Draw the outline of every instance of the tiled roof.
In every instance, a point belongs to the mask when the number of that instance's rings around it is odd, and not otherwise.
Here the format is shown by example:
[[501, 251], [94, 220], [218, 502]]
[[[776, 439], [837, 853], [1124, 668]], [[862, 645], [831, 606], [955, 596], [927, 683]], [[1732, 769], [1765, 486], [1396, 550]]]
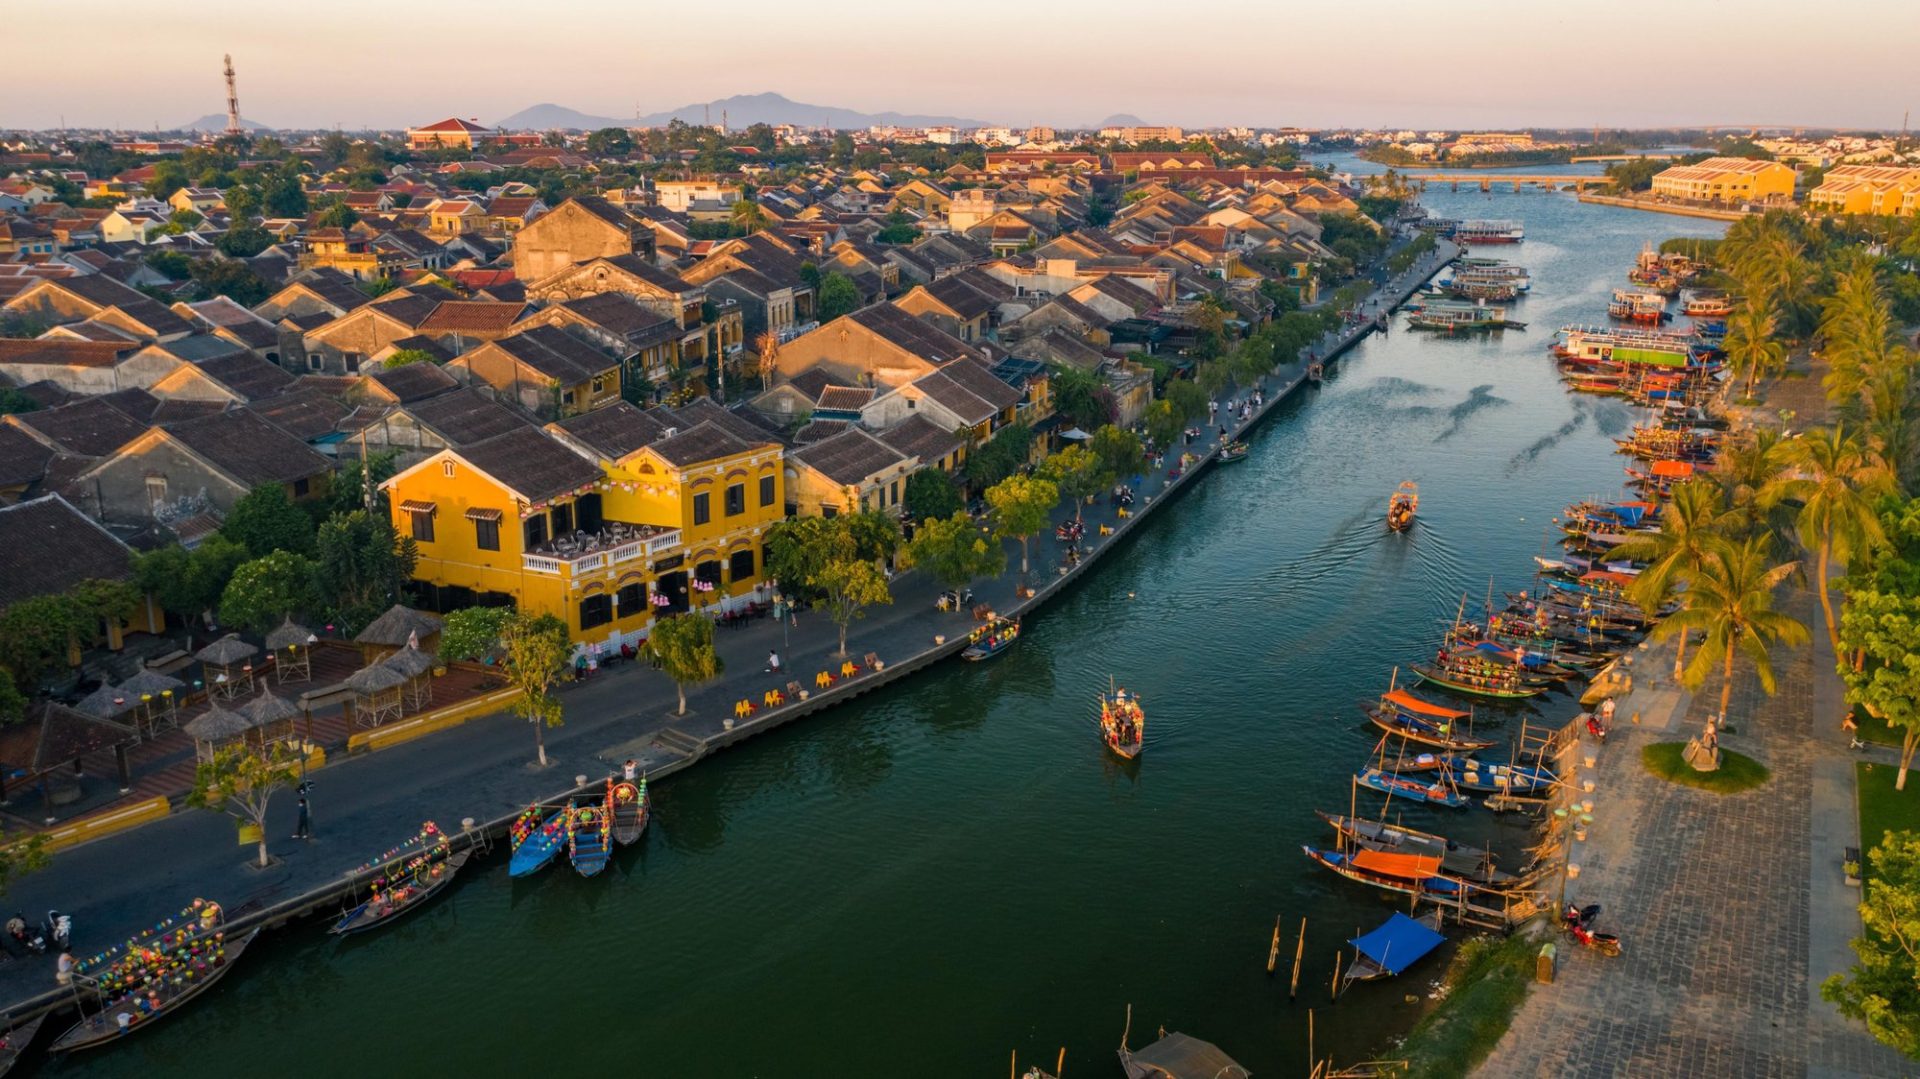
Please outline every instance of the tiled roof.
[[131, 576], [132, 550], [57, 495], [49, 495], [0, 509], [0, 609], [31, 597], [61, 593], [88, 579], [123, 580]]
[[852, 426], [852, 421], [829, 419], [813, 419], [794, 433], [793, 440], [796, 445], [806, 445], [819, 442], [838, 434]]
[[82, 398], [66, 405], [10, 416], [5, 422], [16, 424], [38, 435], [42, 441], [50, 443], [69, 453], [86, 457], [101, 457], [111, 453], [143, 432], [147, 426], [105, 401], [97, 398]]
[[677, 334], [680, 328], [677, 320], [660, 315], [623, 294], [610, 292], [566, 301], [559, 305], [600, 327], [638, 346], [668, 339]]
[[299, 439], [247, 409], [239, 408], [173, 425], [168, 433], [246, 487], [305, 478], [329, 471], [329, 461]]
[[517, 334], [499, 339], [485, 347], [499, 349], [542, 376], [569, 386], [584, 382], [617, 366], [617, 362], [598, 350], [557, 328], [548, 326], [536, 326]]
[[471, 333], [476, 334], [504, 334], [512, 324], [524, 316], [529, 309], [523, 304], [476, 301], [449, 301], [440, 303], [425, 320], [416, 326], [422, 334]]
[[350, 410], [344, 403], [312, 388], [297, 388], [291, 391], [269, 399], [255, 402], [250, 406], [255, 413], [296, 437], [310, 442], [336, 430]]
[[955, 275], [936, 280], [922, 287], [928, 295], [953, 311], [963, 320], [970, 320], [986, 316], [993, 308], [991, 301], [977, 290], [963, 277]]
[[554, 424], [577, 441], [610, 460], [617, 460], [665, 436], [671, 421], [664, 420], [658, 410], [643, 410], [625, 401], [618, 402], [561, 420]]
[[32, 483], [43, 475], [55, 452], [16, 427], [0, 423], [0, 486], [12, 486]]
[[15, 364], [50, 365], [93, 368], [114, 366], [120, 356], [139, 350], [139, 343], [123, 340], [117, 344], [109, 341], [79, 340], [57, 338], [29, 339], [0, 338], [0, 365]]
[[383, 366], [366, 372], [365, 377], [377, 384], [400, 403], [414, 402], [456, 389], [460, 383], [438, 365], [430, 362], [417, 362], [391, 368]]
[[752, 447], [716, 423], [703, 422], [649, 444], [649, 448], [673, 464], [683, 467], [745, 452]]
[[405, 409], [419, 423], [429, 428], [449, 444], [457, 447], [474, 444], [520, 428], [531, 426], [531, 422], [520, 414], [501, 405], [480, 391], [466, 388], [408, 404]]
[[923, 415], [917, 414], [879, 433], [878, 438], [900, 453], [917, 458], [926, 463], [937, 461], [960, 447], [963, 440], [953, 432], [947, 431]]
[[592, 484], [600, 478], [600, 468], [536, 427], [524, 425], [512, 431], [461, 448], [456, 452], [471, 464], [524, 498], [537, 502]]
[[901, 453], [858, 427], [850, 427], [845, 431], [824, 440], [792, 451], [788, 458], [803, 462], [821, 473], [836, 484], [856, 485], [871, 475], [906, 460]]
[[939, 365], [974, 353], [965, 343], [890, 303], [879, 303], [858, 310], [846, 317], [907, 352], [932, 364]]
[[773, 441], [765, 430], [733, 411], [718, 405], [708, 398], [700, 398], [670, 412], [679, 427], [689, 428], [701, 423], [712, 423], [727, 431], [742, 441], [751, 445], [763, 445]]
[[829, 386], [820, 393], [816, 403], [818, 409], [841, 411], [858, 411], [873, 399], [875, 392], [871, 387]]
[[294, 376], [277, 366], [259, 358], [250, 352], [241, 351], [199, 362], [197, 366], [208, 375], [241, 396], [243, 401], [252, 401], [274, 396], [286, 390], [294, 380]]

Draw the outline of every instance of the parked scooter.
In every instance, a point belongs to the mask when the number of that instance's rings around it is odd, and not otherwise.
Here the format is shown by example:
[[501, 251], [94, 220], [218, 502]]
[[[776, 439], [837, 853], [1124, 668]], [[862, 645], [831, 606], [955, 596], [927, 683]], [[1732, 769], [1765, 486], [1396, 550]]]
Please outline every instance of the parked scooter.
[[70, 950], [72, 922], [71, 916], [62, 914], [56, 910], [48, 910], [44, 932], [44, 936], [50, 948], [58, 953]]
[[942, 611], [951, 611], [964, 609], [972, 605], [974, 597], [970, 588], [964, 588], [956, 591], [951, 590], [943, 592], [936, 598], [936, 609]]
[[1621, 944], [1617, 935], [1592, 931], [1592, 925], [1602, 908], [1596, 903], [1583, 908], [1570, 903], [1562, 914], [1562, 926], [1573, 938], [1584, 946], [1608, 956], [1617, 956], [1621, 954]]
[[1596, 713], [1587, 713], [1585, 721], [1586, 729], [1589, 736], [1597, 742], [1604, 744], [1610, 729], [1604, 720]]

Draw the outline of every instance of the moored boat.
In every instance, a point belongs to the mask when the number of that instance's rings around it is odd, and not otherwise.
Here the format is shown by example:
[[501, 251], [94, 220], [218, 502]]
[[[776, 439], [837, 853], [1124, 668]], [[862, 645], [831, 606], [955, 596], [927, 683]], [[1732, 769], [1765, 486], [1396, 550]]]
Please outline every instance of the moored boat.
[[1520, 243], [1525, 237], [1524, 228], [1520, 222], [1509, 220], [1464, 220], [1453, 228], [1451, 238], [1458, 242], [1471, 245]]
[[1538, 794], [1551, 789], [1559, 780], [1548, 768], [1536, 766], [1481, 762], [1468, 757], [1454, 757], [1447, 760], [1446, 767], [1455, 785], [1464, 790], [1506, 794]]
[[1441, 872], [1482, 883], [1501, 884], [1513, 880], [1512, 876], [1497, 869], [1495, 856], [1491, 851], [1458, 843], [1446, 837], [1384, 822], [1316, 811], [1317, 815], [1331, 826], [1340, 838], [1342, 849], [1374, 851], [1414, 855], [1438, 859]]
[[1546, 691], [1547, 685], [1520, 681], [1510, 675], [1497, 675], [1449, 669], [1425, 665], [1414, 665], [1410, 668], [1424, 682], [1459, 693], [1498, 699], [1522, 699], [1541, 695]]
[[1232, 463], [1242, 461], [1247, 457], [1250, 448], [1248, 443], [1238, 440], [1226, 442], [1220, 449], [1218, 458], [1221, 463]]
[[968, 646], [961, 654], [962, 659], [971, 662], [978, 662], [998, 655], [1010, 647], [1017, 640], [1020, 630], [1019, 619], [991, 615], [970, 633]]
[[1718, 319], [1728, 317], [1733, 311], [1733, 300], [1727, 294], [1702, 291], [1689, 296], [1683, 303], [1683, 314], [1693, 318]]
[[616, 844], [626, 846], [636, 842], [647, 826], [650, 816], [650, 806], [646, 780], [643, 775], [637, 784], [624, 780], [611, 784], [610, 795], [613, 807], [613, 837]]
[[48, 1013], [44, 1013], [10, 1027], [0, 1039], [0, 1076], [6, 1075], [30, 1046], [47, 1017]]
[[1122, 688], [1114, 688], [1100, 697], [1100, 722], [1104, 741], [1107, 747], [1122, 758], [1129, 760], [1136, 759], [1143, 748], [1144, 734], [1144, 713], [1137, 696]]
[[371, 882], [368, 899], [343, 915], [328, 932], [343, 935], [366, 931], [383, 925], [424, 906], [447, 887], [473, 854], [471, 848], [451, 853], [449, 839], [431, 822], [427, 822], [417, 837], [369, 867], [379, 872]]
[[210, 989], [229, 972], [260, 931], [255, 928], [229, 942], [223, 929], [216, 928], [177, 938], [170, 933], [146, 944], [136, 943], [98, 979], [101, 993], [109, 999], [104, 1009], [77, 1022], [50, 1045], [49, 1052], [60, 1053], [97, 1048], [148, 1027], [175, 1012], [188, 1001]]
[[1376, 767], [1368, 767], [1355, 777], [1361, 785], [1377, 791], [1426, 803], [1454, 808], [1465, 807], [1469, 802], [1444, 779], [1429, 781], [1418, 780]]
[[1666, 309], [1666, 297], [1657, 292], [1615, 289], [1608, 307], [1609, 318], [1644, 324], [1657, 325], [1670, 320], [1671, 316]]
[[1392, 689], [1382, 694], [1377, 705], [1367, 710], [1369, 717], [1374, 724], [1389, 732], [1418, 743], [1444, 749], [1463, 751], [1493, 746], [1493, 741], [1460, 734], [1454, 730], [1454, 724], [1470, 716], [1469, 712], [1445, 708], [1400, 690]]
[[524, 812], [514, 825], [511, 834], [510, 877], [525, 877], [543, 869], [567, 843], [569, 834], [568, 824], [569, 808], [562, 808], [543, 818], [542, 807], [534, 806]]
[[613, 810], [610, 789], [601, 798], [587, 801], [576, 806], [570, 803], [570, 821], [568, 831], [568, 847], [569, 861], [582, 876], [594, 876], [604, 870], [610, 858], [612, 847], [611, 826]]
[[1354, 981], [1374, 980], [1397, 975], [1444, 943], [1446, 938], [1439, 931], [1441, 911], [1434, 908], [1415, 919], [1397, 911], [1375, 930], [1348, 941], [1355, 948], [1355, 957], [1343, 973], [1340, 992]]

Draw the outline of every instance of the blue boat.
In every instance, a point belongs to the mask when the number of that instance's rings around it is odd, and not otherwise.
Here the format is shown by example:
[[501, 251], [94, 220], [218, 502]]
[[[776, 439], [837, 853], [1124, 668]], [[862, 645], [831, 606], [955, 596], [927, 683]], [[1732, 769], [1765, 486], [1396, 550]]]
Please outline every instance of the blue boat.
[[536, 827], [531, 828], [523, 835], [516, 834], [510, 861], [510, 877], [516, 878], [529, 876], [547, 866], [568, 842], [570, 831], [567, 824], [569, 809], [560, 809]]
[[997, 656], [1012, 646], [1018, 638], [1020, 631], [1019, 619], [993, 616], [975, 628], [970, 634], [969, 645], [961, 654], [962, 659], [971, 662], [977, 662]]
[[1506, 794], [1530, 794], [1543, 793], [1558, 782], [1557, 777], [1545, 767], [1481, 762], [1468, 757], [1449, 757], [1445, 764], [1455, 786], [1465, 790]]
[[1441, 914], [1437, 908], [1416, 919], [1398, 911], [1372, 932], [1350, 940], [1356, 951], [1355, 959], [1343, 976], [1341, 989], [1355, 981], [1376, 979], [1397, 975], [1444, 943], [1445, 938], [1438, 930]]
[[577, 808], [570, 802], [570, 816], [568, 845], [569, 857], [573, 867], [584, 876], [595, 876], [605, 868], [610, 858], [612, 843], [611, 831], [612, 809], [610, 796]]
[[1458, 808], [1468, 805], [1468, 799], [1443, 781], [1423, 782], [1370, 766], [1356, 777], [1358, 782], [1378, 791], [1436, 805]]

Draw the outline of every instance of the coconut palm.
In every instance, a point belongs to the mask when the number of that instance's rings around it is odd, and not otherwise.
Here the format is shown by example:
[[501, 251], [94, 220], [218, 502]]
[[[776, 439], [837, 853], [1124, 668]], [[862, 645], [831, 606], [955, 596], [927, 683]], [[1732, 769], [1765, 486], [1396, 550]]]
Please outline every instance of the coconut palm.
[[1775, 544], [1775, 553], [1784, 557], [1787, 548], [1780, 539], [1790, 528], [1789, 514], [1772, 498], [1781, 477], [1781, 433], [1769, 428], [1756, 428], [1726, 443], [1709, 476], [1722, 490], [1726, 509], [1721, 525], [1723, 531], [1735, 538], [1757, 535], [1766, 536]]
[[1768, 646], [1775, 643], [1797, 646], [1806, 643], [1810, 635], [1804, 625], [1772, 607], [1776, 587], [1795, 571], [1796, 563], [1774, 563], [1765, 538], [1756, 536], [1738, 542], [1717, 536], [1708, 541], [1706, 556], [1689, 582], [1684, 606], [1655, 625], [1651, 635], [1657, 641], [1683, 633], [1700, 632], [1703, 641], [1681, 676], [1684, 686], [1697, 691], [1717, 666], [1723, 677], [1719, 714], [1724, 719], [1728, 711], [1737, 658], [1742, 655], [1751, 664], [1763, 690], [1770, 696], [1777, 689]]
[[[1625, 541], [1613, 549], [1612, 556], [1647, 563], [1629, 590], [1630, 597], [1651, 617], [1668, 604], [1692, 579], [1707, 558], [1711, 540], [1721, 536], [1720, 525], [1727, 508], [1723, 489], [1706, 479], [1693, 479], [1674, 486], [1671, 499], [1661, 512], [1659, 532]], [[1675, 678], [1681, 677], [1689, 636], [1681, 631], [1674, 669]]]
[[1774, 337], [1778, 324], [1778, 314], [1770, 299], [1764, 296], [1749, 296], [1745, 303], [1730, 315], [1723, 345], [1729, 369], [1746, 380], [1745, 398], [1752, 400], [1756, 380], [1785, 369], [1787, 349]]
[[1913, 490], [1916, 484], [1916, 471], [1920, 471], [1920, 401], [1916, 401], [1913, 375], [1916, 359], [1912, 350], [1900, 348], [1890, 361], [1870, 372], [1862, 391], [1867, 437], [1903, 490]]
[[1891, 353], [1897, 348], [1898, 334], [1880, 277], [1878, 259], [1859, 253], [1837, 277], [1831, 294], [1823, 301], [1820, 332], [1825, 341], [1824, 353], [1830, 368], [1824, 380], [1830, 400], [1845, 406], [1858, 400], [1869, 376], [1892, 359]]
[[1837, 656], [1839, 652], [1837, 625], [1828, 585], [1829, 568], [1836, 559], [1844, 565], [1887, 541], [1873, 501], [1894, 489], [1893, 478], [1884, 461], [1863, 439], [1838, 425], [1830, 429], [1816, 428], [1781, 443], [1780, 460], [1789, 469], [1767, 495], [1773, 500], [1796, 502], [1795, 528], [1800, 544], [1815, 555], [1815, 583], [1830, 641]]
[[744, 234], [754, 233], [766, 227], [768, 220], [766, 212], [751, 189], [743, 189], [741, 196], [733, 203], [730, 212], [730, 220], [735, 229]]

